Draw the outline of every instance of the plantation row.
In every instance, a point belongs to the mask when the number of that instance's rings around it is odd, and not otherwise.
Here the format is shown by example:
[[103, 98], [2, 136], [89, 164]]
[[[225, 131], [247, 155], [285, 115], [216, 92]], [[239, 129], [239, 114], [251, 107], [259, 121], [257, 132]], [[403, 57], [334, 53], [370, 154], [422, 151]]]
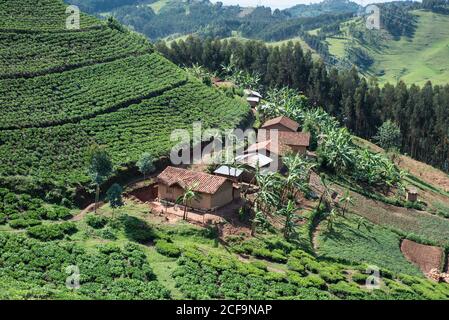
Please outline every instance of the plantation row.
[[[94, 142], [107, 146], [107, 150], [111, 155], [115, 165], [135, 162], [143, 152], [149, 152], [156, 156], [167, 155], [171, 148], [177, 142], [170, 142], [171, 130], [183, 128], [191, 129], [193, 121], [202, 121], [204, 127], [233, 128], [243, 120], [248, 112], [248, 106], [236, 100], [226, 98], [223, 94], [212, 89], [195, 80], [190, 80], [185, 84], [168, 91], [154, 98], [144, 100], [140, 103], [75, 124], [69, 124], [44, 128], [31, 128], [19, 130], [5, 130], [0, 132], [0, 184], [9, 185], [14, 189], [21, 188], [28, 192], [58, 185], [65, 188], [68, 184], [85, 183], [89, 181], [86, 171], [85, 155], [88, 148]], [[27, 183], [13, 176], [27, 176]]]
[[0, 79], [9, 78], [30, 77], [51, 72], [59, 72], [83, 66], [110, 61], [129, 56], [151, 52], [151, 47], [144, 39], [136, 35], [123, 33], [106, 27], [105, 28], [79, 32], [70, 32], [58, 34], [46, 33], [0, 33]]
[[197, 249], [188, 249], [178, 261], [179, 266], [173, 274], [178, 288], [190, 299], [299, 299], [303, 300], [348, 299], [390, 299], [394, 300], [407, 299], [447, 299], [449, 295], [449, 284], [440, 284], [418, 277], [401, 274], [394, 274], [386, 270], [381, 270], [381, 288], [376, 290], [367, 290], [365, 286], [368, 275], [366, 271], [366, 266], [360, 265], [347, 266], [328, 261], [320, 261], [289, 243], [276, 240], [261, 241], [253, 239], [232, 248], [239, 252], [252, 255], [264, 260], [286, 264], [286, 270], [268, 271], [267, 263], [257, 261], [245, 263], [222, 255], [211, 253], [205, 253]]
[[[23, 31], [33, 32], [40, 31], [66, 31], [66, 20], [70, 15], [65, 13], [68, 6], [62, 1], [58, 0], [0, 0], [0, 30]], [[94, 17], [85, 14], [81, 14], [80, 19], [80, 25], [81, 29], [93, 28], [101, 25], [100, 21]]]
[[90, 66], [67, 72], [43, 76], [30, 79], [14, 79], [0, 80], [0, 98], [1, 112], [0, 129], [12, 129], [30, 127], [49, 126], [86, 119], [100, 113], [104, 113], [157, 94], [186, 82], [185, 74], [168, 61], [157, 54], [149, 54], [138, 57], [131, 57], [109, 63]]
[[[14, 281], [22, 281], [32, 284], [32, 290], [19, 293], [21, 298], [38, 298], [43, 299], [57, 296], [86, 299], [141, 299], [145, 300], [166, 299], [170, 297], [169, 292], [157, 281], [145, 254], [137, 245], [129, 243], [122, 248], [111, 245], [103, 245], [87, 252], [77, 244], [64, 241], [43, 243], [23, 236], [0, 234], [0, 258], [2, 265], [0, 272], [0, 278], [11, 283], [6, 289], [16, 288]], [[70, 273], [66, 273], [67, 266], [76, 266], [81, 276], [78, 290], [71, 290], [66, 288], [66, 278], [74, 273], [76, 269], [69, 269]]]

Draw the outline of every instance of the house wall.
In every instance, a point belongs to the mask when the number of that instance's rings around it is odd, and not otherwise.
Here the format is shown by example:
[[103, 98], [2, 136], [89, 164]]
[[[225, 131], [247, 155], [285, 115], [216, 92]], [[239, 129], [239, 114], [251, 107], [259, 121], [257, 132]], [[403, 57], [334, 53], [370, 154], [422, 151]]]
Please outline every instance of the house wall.
[[275, 125], [268, 126], [263, 128], [263, 129], [268, 130], [276, 130], [283, 131], [292, 132], [292, 130], [286, 127], [281, 124], [273, 124]]
[[304, 155], [306, 154], [307, 148], [304, 146], [293, 146], [289, 145], [289, 146], [294, 152]]
[[227, 182], [223, 184], [219, 190], [211, 197], [211, 207], [214, 208], [221, 207], [230, 203], [233, 201], [233, 186], [231, 181], [227, 181]]
[[[183, 195], [184, 191], [181, 187], [177, 186], [169, 187], [165, 184], [159, 183], [158, 192], [158, 196], [160, 200], [165, 200], [171, 202], [175, 202], [179, 197]], [[202, 209], [208, 210], [212, 208], [211, 202], [212, 195], [203, 193], [199, 193], [198, 196], [199, 198], [191, 201], [187, 206], [197, 209]]]

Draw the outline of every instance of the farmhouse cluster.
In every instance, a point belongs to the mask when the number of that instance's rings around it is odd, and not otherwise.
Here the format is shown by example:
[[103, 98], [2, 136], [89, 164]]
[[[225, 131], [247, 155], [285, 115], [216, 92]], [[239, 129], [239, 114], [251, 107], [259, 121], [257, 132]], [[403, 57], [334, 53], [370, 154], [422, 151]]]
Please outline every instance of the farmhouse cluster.
[[267, 120], [261, 127], [257, 142], [247, 147], [243, 155], [235, 157], [234, 161], [235, 165], [222, 165], [215, 169], [212, 174], [169, 166], [157, 176], [158, 193], [157, 191], [158, 201], [167, 205], [174, 205], [179, 198], [183, 196], [187, 189], [195, 192], [197, 196], [189, 201], [188, 207], [193, 210], [205, 213], [214, 212], [240, 199], [240, 183], [251, 185], [257, 169], [262, 174], [273, 172], [283, 172], [282, 157], [288, 154], [296, 153], [306, 156], [311, 156], [307, 149], [310, 143], [310, 133], [298, 132], [299, 124], [293, 120], [284, 116]]

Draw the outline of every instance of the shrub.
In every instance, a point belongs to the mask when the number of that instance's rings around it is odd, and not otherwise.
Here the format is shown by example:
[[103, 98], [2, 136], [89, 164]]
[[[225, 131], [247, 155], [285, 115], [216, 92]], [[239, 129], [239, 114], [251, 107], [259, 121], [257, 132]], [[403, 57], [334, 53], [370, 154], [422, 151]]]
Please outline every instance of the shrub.
[[164, 240], [158, 240], [155, 247], [157, 252], [163, 255], [176, 258], [180, 256], [181, 255], [181, 251], [175, 244], [168, 242]]
[[319, 273], [320, 277], [324, 279], [327, 283], [336, 283], [340, 281], [345, 279], [345, 278], [341, 273], [340, 271], [334, 268], [327, 267], [319, 269]]
[[353, 281], [359, 284], [366, 284], [366, 281], [369, 275], [360, 272], [356, 272], [352, 274], [352, 281]]
[[91, 227], [96, 229], [100, 229], [104, 227], [108, 223], [108, 219], [106, 217], [98, 215], [93, 214], [89, 214], [86, 218], [86, 223]]
[[250, 264], [258, 269], [265, 271], [269, 270], [268, 269], [267, 264], [262, 261], [252, 261]]
[[115, 240], [118, 238], [112, 229], [107, 227], [107, 228], [104, 229], [100, 231], [100, 236], [105, 239], [108, 240]]
[[291, 256], [288, 260], [287, 265], [289, 269], [295, 271], [299, 273], [304, 274], [306, 273], [304, 265], [303, 265], [299, 259], [292, 257]]
[[27, 234], [31, 237], [44, 241], [55, 240], [64, 238], [65, 235], [71, 234], [77, 231], [75, 224], [70, 222], [66, 222], [58, 224], [47, 224], [34, 226], [27, 229]]
[[348, 283], [343, 281], [337, 282], [339, 283], [329, 285], [329, 291], [337, 296], [341, 298], [359, 298], [363, 297], [364, 293], [358, 286], [357, 284], [353, 283]]
[[61, 206], [54, 206], [52, 212], [56, 215], [57, 219], [59, 219], [63, 220], [71, 217], [72, 216], [69, 209]]
[[5, 214], [1, 213], [0, 214], [0, 225], [2, 225], [6, 223], [7, 221], [7, 216]]
[[34, 219], [26, 219], [20, 218], [18, 219], [17, 219], [9, 221], [9, 224], [11, 228], [17, 229], [21, 229], [39, 225], [40, 223], [41, 225], [41, 221]]

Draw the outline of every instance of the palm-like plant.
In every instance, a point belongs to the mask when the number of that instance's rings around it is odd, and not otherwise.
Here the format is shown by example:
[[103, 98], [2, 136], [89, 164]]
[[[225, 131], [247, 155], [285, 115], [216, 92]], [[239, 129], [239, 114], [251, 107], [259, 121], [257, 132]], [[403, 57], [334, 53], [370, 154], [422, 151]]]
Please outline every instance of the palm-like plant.
[[333, 231], [334, 229], [334, 225], [336, 220], [338, 216], [337, 212], [335, 209], [331, 209], [331, 210], [327, 215], [327, 231]]
[[296, 213], [297, 209], [294, 201], [290, 200], [289, 200], [286, 206], [282, 207], [278, 212], [279, 215], [283, 216], [285, 220], [284, 225], [284, 239], [289, 240], [292, 234], [293, 236], [294, 233], [294, 229], [295, 225], [294, 221], [294, 217]]
[[188, 186], [184, 189], [184, 193], [176, 200], [176, 203], [184, 205], [183, 220], [187, 220], [187, 210], [189, 203], [190, 205], [193, 200], [198, 200], [199, 196], [198, 192], [195, 191], [197, 187], [198, 184], [195, 184]]
[[285, 204], [286, 198], [295, 199], [298, 193], [302, 192], [306, 194], [310, 192], [309, 184], [309, 180], [311, 171], [315, 165], [311, 163], [304, 159], [301, 155], [297, 154], [291, 154], [283, 157], [283, 162], [287, 169], [288, 173], [283, 180], [284, 184], [283, 191], [281, 198], [282, 203]]
[[346, 190], [343, 196], [340, 198], [339, 203], [343, 204], [342, 215], [343, 216], [345, 216], [346, 210], [347, 212], [348, 205], [354, 205], [354, 200], [351, 196], [348, 190]]

